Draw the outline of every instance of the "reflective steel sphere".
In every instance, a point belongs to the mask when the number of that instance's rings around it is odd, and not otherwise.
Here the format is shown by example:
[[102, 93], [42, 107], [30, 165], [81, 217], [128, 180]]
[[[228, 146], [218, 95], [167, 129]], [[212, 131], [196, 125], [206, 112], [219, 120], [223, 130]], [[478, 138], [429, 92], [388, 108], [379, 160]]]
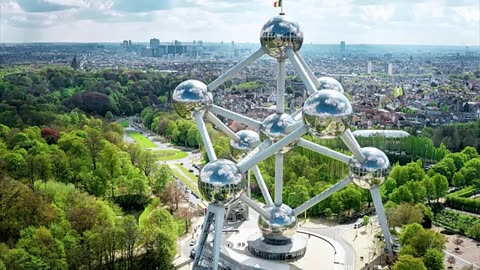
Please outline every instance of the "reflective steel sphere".
[[378, 149], [373, 147], [365, 147], [360, 149], [365, 157], [365, 161], [362, 163], [353, 158], [349, 164], [349, 174], [352, 178], [354, 183], [358, 186], [365, 189], [369, 189], [375, 185], [380, 185], [384, 183], [389, 174], [391, 168], [389, 160], [385, 153]]
[[193, 112], [196, 110], [200, 111], [204, 111], [208, 105], [210, 105], [212, 100], [210, 95], [207, 91], [207, 85], [200, 81], [196, 80], [187, 80], [178, 85], [174, 91], [172, 96], [174, 109], [182, 118], [187, 119], [193, 119]]
[[309, 127], [310, 133], [320, 138], [334, 138], [337, 136], [342, 134], [349, 126], [349, 120], [352, 113], [352, 107], [348, 99], [340, 92], [333, 90], [320, 90], [309, 97], [305, 102], [303, 108], [303, 117], [304, 121]]
[[339, 81], [331, 77], [321, 77], [317, 79], [319, 80], [320, 86], [319, 90], [331, 89], [334, 90], [344, 93], [344, 91], [343, 87]]
[[286, 128], [291, 125], [295, 123], [295, 121], [290, 115], [286, 114], [281, 114], [275, 113], [265, 118], [262, 124], [261, 133], [273, 141], [278, 140], [286, 136], [287, 134]]
[[301, 47], [303, 43], [303, 32], [298, 23], [287, 17], [281, 15], [273, 18], [266, 22], [261, 31], [260, 38], [261, 45], [265, 50], [267, 54], [279, 60], [283, 60], [287, 58], [286, 47], [291, 47], [294, 51], [298, 51]]
[[246, 181], [236, 164], [230, 160], [221, 159], [211, 162], [204, 166], [200, 173], [199, 182], [199, 188], [204, 198], [213, 203], [217, 203], [225, 205], [229, 204], [235, 201], [246, 187]]
[[254, 131], [250, 130], [241, 130], [235, 134], [241, 139], [238, 141], [230, 140], [230, 153], [233, 159], [233, 160], [237, 161], [241, 159], [249, 152], [256, 147], [261, 143], [259, 134]]
[[276, 206], [268, 207], [266, 210], [269, 215], [269, 219], [267, 221], [263, 216], [259, 216], [258, 225], [264, 237], [269, 239], [282, 240], [288, 239], [292, 237], [296, 232], [298, 223], [297, 218], [293, 213], [292, 209], [288, 206], [283, 203], [280, 207]]

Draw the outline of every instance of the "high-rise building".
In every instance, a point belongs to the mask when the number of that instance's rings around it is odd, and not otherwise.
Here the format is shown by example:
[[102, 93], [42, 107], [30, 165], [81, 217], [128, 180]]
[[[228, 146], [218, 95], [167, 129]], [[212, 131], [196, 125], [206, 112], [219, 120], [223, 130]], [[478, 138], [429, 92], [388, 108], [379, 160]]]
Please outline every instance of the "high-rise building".
[[340, 44], [340, 51], [343, 55], [346, 51], [346, 45], [345, 41], [341, 41]]
[[233, 41], [231, 41], [231, 48], [234, 49], [235, 49], [235, 42]]
[[368, 61], [367, 64], [366, 69], [366, 73], [368, 74], [372, 74], [373, 65], [372, 61]]
[[385, 73], [386, 73], [390, 76], [394, 75], [393, 74], [393, 64], [391, 63], [387, 63], [389, 62], [385, 63]]
[[128, 40], [128, 46], [131, 47], [132, 45], [132, 41], [130, 40]]
[[122, 45], [123, 47], [123, 48], [127, 49], [128, 47], [128, 40], [124, 40], [122, 44], [124, 45]]
[[150, 48], [155, 49], [157, 49], [160, 45], [160, 40], [156, 38], [152, 38], [154, 39], [150, 39]]

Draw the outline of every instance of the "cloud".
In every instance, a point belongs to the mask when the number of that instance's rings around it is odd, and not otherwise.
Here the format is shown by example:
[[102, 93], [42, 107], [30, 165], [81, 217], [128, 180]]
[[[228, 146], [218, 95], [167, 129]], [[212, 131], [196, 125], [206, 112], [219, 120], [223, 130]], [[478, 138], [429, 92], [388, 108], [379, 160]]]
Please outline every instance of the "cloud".
[[[34, 38], [41, 37], [42, 41], [115, 41], [119, 39], [146, 40], [156, 36], [162, 41], [179, 40], [189, 41], [194, 40], [252, 42], [257, 42], [261, 27], [270, 18], [278, 14], [279, 10], [272, 7], [272, 1], [266, 0], [78, 0], [0, 0], [0, 19], [3, 41], [38, 41]], [[340, 39], [352, 43], [453, 44], [478, 44], [480, 30], [478, 24], [480, 16], [478, 0], [327, 0], [294, 0], [285, 2], [286, 14], [299, 21], [305, 33], [305, 42], [324, 43], [338, 43]]]
[[48, 12], [60, 11], [69, 9], [73, 7], [73, 6], [61, 4], [53, 2], [51, 2], [47, 0], [17, 0], [17, 2], [22, 9], [27, 12], [37, 13]]
[[130, 12], [147, 12], [157, 10], [168, 10], [172, 8], [176, 5], [173, 0], [114, 0], [112, 8], [119, 11]]

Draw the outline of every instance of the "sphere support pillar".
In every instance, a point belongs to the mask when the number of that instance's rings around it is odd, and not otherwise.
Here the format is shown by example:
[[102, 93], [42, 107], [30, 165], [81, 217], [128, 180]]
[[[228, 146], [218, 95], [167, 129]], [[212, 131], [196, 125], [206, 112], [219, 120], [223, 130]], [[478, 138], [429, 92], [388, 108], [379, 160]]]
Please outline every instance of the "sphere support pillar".
[[221, 85], [226, 81], [235, 75], [242, 70], [247, 66], [251, 64], [266, 53], [263, 48], [260, 48], [246, 59], [240, 62], [208, 85], [208, 90], [211, 91], [217, 88]]
[[303, 67], [297, 55], [291, 48], [287, 48], [286, 51], [289, 59], [292, 64], [297, 72], [299, 73], [300, 78], [305, 85], [309, 94], [314, 94], [317, 90], [317, 89], [313, 81], [312, 81], [307, 73]]
[[282, 153], [278, 152], [275, 155], [275, 198], [274, 196], [276, 206], [281, 206], [282, 204], [283, 178], [283, 166], [284, 156]]
[[[193, 264], [193, 269], [197, 269], [201, 267], [208, 267], [214, 270], [218, 270], [220, 251], [222, 240], [223, 229], [225, 210], [224, 206], [215, 204], [209, 204], [209, 205], [202, 229], [195, 252], [195, 258]], [[209, 239], [209, 235], [213, 235], [211, 241]]]
[[294, 215], [298, 216], [299, 215], [310, 208], [327, 198], [347, 185], [351, 182], [351, 178], [347, 177], [326, 190], [307, 201], [293, 210]]
[[385, 241], [388, 252], [391, 255], [393, 255], [393, 252], [390, 234], [384, 207], [382, 201], [380, 192], [379, 187], [375, 184], [370, 190], [371, 195], [375, 208], [382, 231]]

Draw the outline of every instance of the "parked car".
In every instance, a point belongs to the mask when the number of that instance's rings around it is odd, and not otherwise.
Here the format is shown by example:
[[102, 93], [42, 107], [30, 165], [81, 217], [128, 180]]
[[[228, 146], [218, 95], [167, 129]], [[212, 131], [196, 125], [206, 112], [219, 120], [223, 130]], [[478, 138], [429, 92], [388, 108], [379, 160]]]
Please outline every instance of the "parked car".
[[364, 226], [363, 221], [361, 221], [354, 224], [354, 229], [357, 229], [363, 226], [363, 224]]

